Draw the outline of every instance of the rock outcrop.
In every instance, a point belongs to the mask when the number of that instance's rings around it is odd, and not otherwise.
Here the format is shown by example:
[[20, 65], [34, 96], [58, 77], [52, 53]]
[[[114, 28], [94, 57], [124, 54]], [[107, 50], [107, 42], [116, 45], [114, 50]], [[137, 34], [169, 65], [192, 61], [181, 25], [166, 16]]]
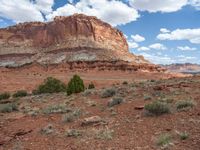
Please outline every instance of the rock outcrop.
[[68, 17], [57, 17], [51, 22], [46, 23], [36, 22], [25, 23], [3, 29], [0, 29], [0, 66], [18, 66], [23, 65], [29, 63], [36, 62], [42, 64], [54, 64], [66, 62], [81, 61], [110, 61], [121, 60], [136, 63], [149, 63], [143, 57], [133, 55], [129, 53], [128, 49], [128, 45], [123, 33], [107, 24], [108, 23], [103, 22], [95, 17], [88, 16], [80, 14], [76, 14]]

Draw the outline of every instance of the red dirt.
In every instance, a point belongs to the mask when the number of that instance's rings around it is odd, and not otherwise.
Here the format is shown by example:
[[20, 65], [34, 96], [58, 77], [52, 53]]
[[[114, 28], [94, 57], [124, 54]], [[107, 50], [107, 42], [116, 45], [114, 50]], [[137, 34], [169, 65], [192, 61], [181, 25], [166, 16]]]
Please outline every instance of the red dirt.
[[[107, 107], [107, 103], [111, 98], [102, 99], [99, 95], [102, 90], [93, 90], [94, 93], [88, 96], [84, 96], [81, 94], [74, 95], [67, 97], [63, 94], [50, 94], [38, 96], [31, 96], [22, 98], [18, 101], [19, 105], [19, 111], [6, 114], [1, 113], [0, 123], [0, 128], [1, 132], [0, 137], [0, 143], [4, 143], [0, 146], [0, 150], [15, 149], [39, 150], [50, 149], [61, 150], [65, 149], [72, 150], [105, 150], [134, 150], [154, 150], [162, 148], [155, 144], [159, 136], [164, 133], [169, 133], [172, 137], [172, 144], [168, 145], [168, 149], [179, 150], [200, 150], [200, 96], [199, 92], [200, 84], [200, 77], [193, 77], [191, 78], [179, 78], [148, 82], [136, 83], [124, 85], [120, 84], [113, 86], [117, 88], [117, 95], [123, 97], [124, 101], [122, 104], [115, 106], [111, 109]], [[23, 113], [24, 107], [37, 108], [41, 111], [48, 106], [66, 103], [66, 106], [72, 108], [79, 108], [82, 112], [81, 118], [76, 118], [73, 122], [67, 123], [62, 123], [62, 114], [53, 114], [45, 115], [41, 112], [35, 116], [31, 116], [26, 113]], [[170, 114], [166, 114], [156, 117], [150, 116], [146, 116], [143, 109], [138, 110], [134, 108], [143, 106], [148, 103], [161, 98], [173, 99], [174, 100], [170, 103], [172, 110]], [[179, 112], [174, 109], [177, 101], [185, 100], [187, 99], [191, 99], [195, 102], [195, 106], [188, 110]], [[81, 126], [82, 120], [86, 117], [99, 116], [105, 120], [108, 124], [101, 124], [85, 126]], [[107, 129], [115, 131], [111, 140], [101, 139], [97, 139], [95, 134], [98, 129]], [[65, 136], [65, 131], [69, 129], [74, 129], [83, 131], [82, 136], [76, 137], [78, 138]], [[47, 135], [41, 134], [40, 130], [49, 124], [53, 124], [54, 133]], [[189, 138], [185, 140], [180, 140], [180, 136], [176, 133], [185, 132], [189, 133]], [[145, 95], [151, 96], [152, 100], [144, 100]], [[89, 106], [89, 102], [96, 102], [96, 106]], [[19, 131], [26, 134], [18, 135]], [[17, 135], [19, 136], [9, 137], [12, 135]], [[120, 82], [125, 79], [120, 78]], [[116, 112], [115, 116], [112, 112]], [[111, 76], [114, 74], [108, 74]], [[106, 83], [103, 84], [105, 87]]]

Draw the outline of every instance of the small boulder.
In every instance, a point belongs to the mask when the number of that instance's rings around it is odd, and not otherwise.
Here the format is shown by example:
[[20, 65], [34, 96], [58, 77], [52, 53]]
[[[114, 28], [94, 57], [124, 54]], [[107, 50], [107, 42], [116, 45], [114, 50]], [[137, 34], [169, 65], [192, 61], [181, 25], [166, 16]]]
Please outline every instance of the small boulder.
[[83, 126], [90, 125], [98, 123], [103, 122], [103, 119], [101, 117], [97, 116], [91, 116], [93, 117], [85, 118], [84, 118], [81, 124]]

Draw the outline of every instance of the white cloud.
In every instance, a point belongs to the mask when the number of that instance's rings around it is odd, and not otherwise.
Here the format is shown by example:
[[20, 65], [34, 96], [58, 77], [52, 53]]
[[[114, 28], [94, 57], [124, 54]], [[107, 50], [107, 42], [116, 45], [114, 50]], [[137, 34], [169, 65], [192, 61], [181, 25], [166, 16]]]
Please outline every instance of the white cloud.
[[142, 36], [137, 34], [135, 35], [131, 35], [131, 38], [136, 42], [141, 42], [145, 41], [145, 38]]
[[139, 47], [138, 50], [139, 51], [149, 51], [150, 49], [150, 48], [142, 46], [143, 47]]
[[187, 46], [181, 47], [183, 46], [178, 46], [177, 48], [178, 50], [187, 51], [193, 51], [198, 49], [196, 48]]
[[151, 62], [155, 63], [156, 64], [170, 64], [175, 63], [175, 60], [167, 56], [158, 56], [154, 54], [142, 53], [139, 54], [142, 55], [148, 60]]
[[19, 0], [1, 0], [0, 3], [0, 16], [6, 18], [11, 19], [16, 22], [36, 21], [44, 21], [44, 19], [41, 13], [38, 9], [35, 4], [34, 5], [31, 1], [25, 0], [20, 0], [20, 3]]
[[54, 4], [54, 0], [35, 0], [35, 7], [40, 11], [45, 14], [48, 14], [52, 12], [52, 7]]
[[165, 28], [161, 28], [160, 31], [162, 33], [169, 33], [171, 31]]
[[197, 60], [197, 58], [196, 57], [188, 56], [180, 55], [179, 57], [178, 55], [177, 62], [180, 63], [192, 62], [196, 62]]
[[137, 48], [139, 46], [136, 42], [132, 41], [128, 41], [129, 49]]
[[133, 8], [129, 6], [121, 1], [115, 0], [110, 1], [106, 0], [81, 0], [75, 4], [67, 4], [62, 7], [59, 8], [52, 13], [46, 16], [47, 19], [51, 20], [56, 16], [66, 16], [71, 15], [75, 13], [82, 13], [88, 15], [96, 16], [104, 21], [109, 23], [114, 26], [121, 25], [123, 25], [130, 22], [135, 21], [140, 17], [137, 11]]
[[154, 1], [150, 0], [129, 0], [130, 5], [138, 10], [152, 12], [174, 12], [180, 10], [183, 6], [187, 5], [187, 0], [178, 0], [178, 3], [177, 0], [152, 0]]
[[164, 45], [159, 43], [157, 43], [150, 45], [149, 48], [157, 50], [166, 50], [167, 49]]
[[187, 40], [191, 42], [192, 43], [196, 44], [200, 44], [200, 28], [196, 28], [198, 29], [177, 29], [169, 33], [161, 33], [156, 37], [160, 40]]
[[200, 0], [189, 0], [189, 2], [187, 2], [198, 10], [200, 10]]

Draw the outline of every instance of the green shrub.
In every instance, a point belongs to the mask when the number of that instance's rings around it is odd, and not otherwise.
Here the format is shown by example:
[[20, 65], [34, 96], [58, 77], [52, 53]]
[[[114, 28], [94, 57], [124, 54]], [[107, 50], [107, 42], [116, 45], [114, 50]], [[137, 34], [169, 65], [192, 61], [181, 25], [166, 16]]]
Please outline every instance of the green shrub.
[[47, 77], [49, 78], [45, 79], [43, 84], [39, 85], [38, 89], [35, 90], [31, 93], [35, 94], [50, 93], [54, 93], [65, 92], [66, 90], [66, 85], [62, 82], [59, 80], [52, 77]]
[[123, 99], [119, 97], [116, 97], [112, 99], [108, 102], [107, 106], [108, 104], [108, 107], [112, 107], [116, 105], [121, 104], [123, 101]]
[[157, 145], [160, 146], [164, 146], [168, 145], [171, 141], [172, 139], [171, 135], [167, 134], [163, 134], [158, 138], [157, 143]]
[[192, 108], [194, 106], [194, 102], [190, 100], [181, 100], [183, 101], [178, 101], [176, 104], [176, 106], [177, 110], [181, 110], [189, 108]]
[[189, 134], [185, 132], [183, 132], [178, 135], [180, 135], [180, 139], [183, 140], [185, 140], [189, 138]]
[[14, 103], [9, 103], [7, 104], [1, 104], [0, 107], [0, 112], [5, 113], [9, 113], [15, 111], [19, 110], [18, 109], [17, 105]]
[[10, 97], [10, 94], [6, 92], [1, 94], [0, 95], [0, 100], [7, 99], [11, 98]]
[[69, 82], [67, 88], [67, 95], [70, 95], [74, 93], [79, 93], [84, 91], [85, 89], [85, 87], [83, 81], [80, 77], [81, 76], [75, 75], [73, 77]]
[[18, 91], [15, 93], [13, 95], [14, 98], [20, 97], [24, 97], [27, 96], [27, 91], [21, 90], [19, 91]]
[[101, 92], [101, 98], [106, 98], [114, 96], [116, 94], [116, 90], [113, 88], [108, 89], [103, 90], [102, 94]]
[[159, 101], [155, 101], [149, 104], [146, 104], [145, 107], [145, 109], [148, 113], [156, 115], [161, 115], [165, 113], [169, 113], [170, 111], [169, 105], [165, 103]]
[[88, 85], [88, 89], [94, 89], [95, 87], [93, 83], [91, 83]]
[[121, 84], [126, 85], [128, 85], [128, 83], [129, 82], [125, 81]]

